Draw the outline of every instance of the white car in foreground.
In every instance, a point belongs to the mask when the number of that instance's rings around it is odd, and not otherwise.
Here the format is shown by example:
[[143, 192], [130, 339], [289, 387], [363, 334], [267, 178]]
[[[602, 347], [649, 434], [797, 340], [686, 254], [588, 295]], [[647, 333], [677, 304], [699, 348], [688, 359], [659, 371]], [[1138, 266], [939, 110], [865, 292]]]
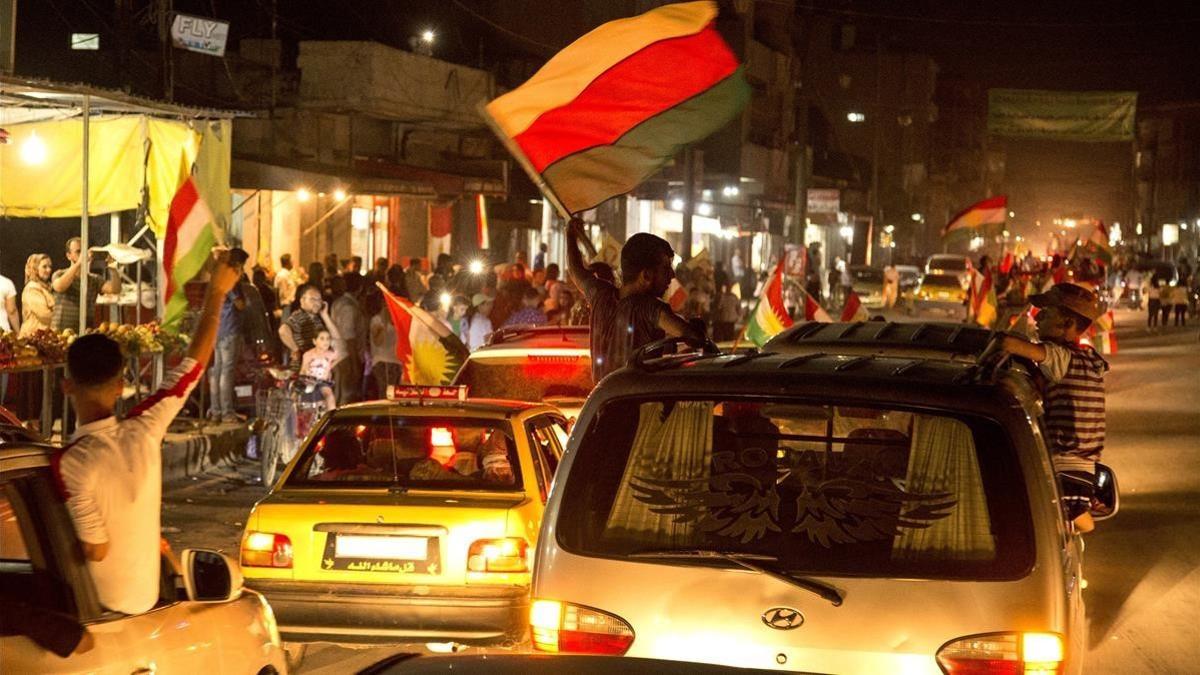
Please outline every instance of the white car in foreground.
[[[263, 675], [288, 672], [274, 616], [264, 597], [243, 588], [237, 564], [216, 551], [186, 549], [181, 553], [182, 575], [177, 575], [164, 563], [159, 604], [141, 615], [127, 615], [104, 610], [99, 602], [66, 508], [54, 486], [50, 465], [54, 448], [31, 444], [6, 444], [0, 448], [0, 606], [6, 614], [0, 639], [0, 671], [7, 673], [44, 673], [89, 672], [121, 674], [138, 673], [242, 673]], [[55, 637], [32, 629], [34, 622], [66, 626], [76, 632], [81, 624], [87, 631], [76, 650], [64, 657], [37, 643], [27, 632], [51, 641]]]

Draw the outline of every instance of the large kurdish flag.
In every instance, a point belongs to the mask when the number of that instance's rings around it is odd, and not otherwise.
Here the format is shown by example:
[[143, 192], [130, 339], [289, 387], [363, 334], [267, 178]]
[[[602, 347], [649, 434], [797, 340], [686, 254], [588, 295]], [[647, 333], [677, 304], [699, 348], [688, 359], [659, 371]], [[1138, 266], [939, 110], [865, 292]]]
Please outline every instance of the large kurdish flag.
[[783, 270], [784, 263], [781, 262], [768, 281], [745, 327], [745, 338], [757, 347], [761, 347], [774, 336], [793, 324], [792, 320], [785, 307], [782, 288]]
[[1007, 221], [1007, 195], [999, 195], [976, 203], [960, 212], [950, 219], [942, 231], [942, 235], [945, 236], [953, 232], [963, 230], [980, 230], [989, 225], [995, 226], [1002, 225]]
[[407, 299], [391, 293], [381, 284], [377, 284], [383, 294], [388, 311], [397, 333], [396, 354], [404, 369], [405, 378], [409, 383], [421, 385], [447, 385], [452, 381], [468, 355], [468, 350], [458, 337], [436, 318]]
[[166, 283], [163, 297], [164, 307], [162, 324], [165, 330], [176, 331], [188, 305], [183, 286], [198, 274], [205, 264], [216, 242], [212, 225], [213, 219], [211, 212], [199, 194], [190, 173], [182, 182], [170, 204], [167, 227], [163, 244], [163, 256], [162, 261]]
[[627, 193], [669, 161], [682, 147], [711, 135], [735, 117], [749, 99], [750, 90], [736, 57], [715, 29], [716, 2], [704, 1], [665, 5], [639, 16], [607, 23], [588, 33], [558, 53], [526, 83], [486, 105], [485, 113], [534, 179], [542, 181], [570, 214], [585, 211], [616, 195]]

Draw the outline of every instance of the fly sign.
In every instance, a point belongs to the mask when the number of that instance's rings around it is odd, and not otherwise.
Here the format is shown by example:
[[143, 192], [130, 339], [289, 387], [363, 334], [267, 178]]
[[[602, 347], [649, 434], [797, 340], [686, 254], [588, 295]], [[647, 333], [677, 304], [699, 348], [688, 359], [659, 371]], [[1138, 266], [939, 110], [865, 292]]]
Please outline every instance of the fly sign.
[[181, 14], [176, 14], [172, 23], [171, 34], [174, 46], [186, 50], [220, 57], [224, 56], [229, 29], [229, 23], [224, 21]]

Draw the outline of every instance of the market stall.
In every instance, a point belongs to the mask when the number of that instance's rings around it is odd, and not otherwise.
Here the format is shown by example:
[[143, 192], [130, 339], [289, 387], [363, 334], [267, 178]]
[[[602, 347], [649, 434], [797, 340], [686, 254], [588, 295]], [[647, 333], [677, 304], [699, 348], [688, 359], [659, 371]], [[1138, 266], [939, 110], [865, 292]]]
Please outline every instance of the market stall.
[[[113, 324], [99, 327], [89, 299], [95, 296], [94, 280], [84, 273], [79, 279], [80, 325], [62, 333], [42, 332], [19, 341], [13, 334], [0, 337], [0, 372], [24, 376], [41, 372], [42, 416], [51, 406], [44, 403], [58, 388], [53, 371], [62, 366], [62, 355], [57, 352], [75, 335], [95, 330], [147, 337], [145, 345], [132, 344], [130, 378], [135, 395], [156, 385], [162, 373], [161, 356], [156, 356], [152, 367], [144, 367], [146, 355], [161, 355], [163, 350], [152, 345], [159, 335], [156, 320], [163, 317], [162, 243], [172, 196], [189, 173], [213, 213], [215, 231], [222, 234], [230, 219], [231, 112], [191, 108], [136, 97], [117, 91], [0, 75], [0, 192], [0, 228], [35, 228], [42, 218], [78, 218], [81, 248], [107, 260], [110, 273], [122, 281], [122, 291], [96, 300], [106, 306], [99, 313]], [[95, 241], [92, 219], [111, 218], [108, 240]], [[134, 220], [133, 228], [121, 228], [117, 213]]]

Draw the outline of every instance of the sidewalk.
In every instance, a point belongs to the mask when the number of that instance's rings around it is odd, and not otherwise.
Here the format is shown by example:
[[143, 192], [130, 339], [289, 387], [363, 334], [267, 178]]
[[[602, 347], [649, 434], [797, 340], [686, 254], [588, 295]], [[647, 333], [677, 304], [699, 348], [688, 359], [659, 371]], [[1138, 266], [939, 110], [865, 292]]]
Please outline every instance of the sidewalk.
[[162, 449], [162, 470], [164, 483], [170, 481], [204, 473], [219, 466], [231, 466], [244, 458], [246, 441], [249, 437], [249, 430], [246, 423], [204, 423], [201, 428], [198, 423], [177, 419], [166, 436]]

